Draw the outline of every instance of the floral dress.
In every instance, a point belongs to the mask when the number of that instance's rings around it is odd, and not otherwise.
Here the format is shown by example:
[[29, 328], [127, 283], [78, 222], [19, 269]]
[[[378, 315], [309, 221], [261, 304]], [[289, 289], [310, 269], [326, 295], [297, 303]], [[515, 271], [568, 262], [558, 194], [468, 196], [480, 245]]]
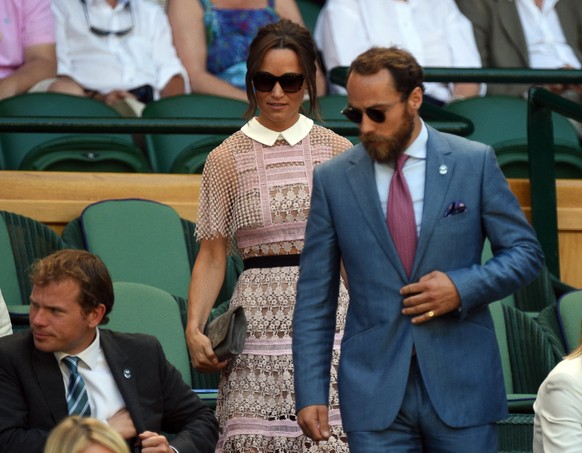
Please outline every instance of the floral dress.
[[210, 0], [200, 0], [204, 10], [204, 21], [207, 43], [207, 70], [211, 73], [239, 88], [245, 89], [246, 62], [249, 47], [257, 32], [262, 26], [279, 21], [279, 17], [275, 11], [274, 0], [269, 0], [267, 8], [255, 9], [232, 9], [216, 8]]
[[[293, 386], [292, 337], [292, 321], [298, 276], [298, 266], [251, 268], [244, 271], [237, 282], [230, 306], [244, 306], [248, 327], [245, 348], [241, 355], [231, 360], [221, 375], [216, 413], [221, 428], [217, 451], [232, 452], [348, 452], [347, 440], [341, 426], [337, 387], [337, 372], [340, 345], [348, 303], [348, 295], [343, 282], [340, 291], [331, 377], [329, 411], [332, 438], [328, 441], [317, 444], [303, 435], [296, 421]], [[352, 146], [349, 141], [322, 127], [314, 125], [308, 135], [293, 147], [281, 138], [272, 146], [266, 146], [239, 131], [227, 139], [209, 155], [203, 174], [197, 230], [198, 239], [211, 239], [220, 235], [229, 238], [229, 253], [241, 253], [243, 258], [270, 255], [286, 255], [301, 252], [309, 207], [313, 167]]]

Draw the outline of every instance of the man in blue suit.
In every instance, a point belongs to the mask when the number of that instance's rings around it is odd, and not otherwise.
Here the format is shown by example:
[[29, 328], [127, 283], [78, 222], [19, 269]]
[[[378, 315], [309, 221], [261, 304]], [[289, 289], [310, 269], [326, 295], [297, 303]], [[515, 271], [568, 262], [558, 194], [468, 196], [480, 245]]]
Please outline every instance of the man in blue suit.
[[[506, 417], [506, 398], [499, 353], [488, 304], [511, 293], [534, 278], [541, 269], [543, 257], [540, 246], [496, 162], [493, 150], [488, 146], [437, 131], [423, 123], [418, 114], [423, 94], [422, 69], [408, 52], [394, 48], [373, 48], [357, 57], [350, 67], [347, 86], [349, 106], [343, 112], [359, 125], [361, 143], [314, 171], [311, 207], [302, 255], [293, 328], [296, 403], [299, 423], [305, 433], [317, 442], [328, 438], [327, 406], [332, 346], [341, 264], [345, 269], [351, 299], [342, 344], [338, 382], [343, 423], [352, 452], [496, 452], [495, 422]], [[395, 241], [387, 220], [390, 181], [395, 173], [394, 164], [403, 153], [408, 156], [402, 172], [411, 197], [411, 213], [415, 252], [408, 265], [398, 250], [404, 241]], [[490, 240], [495, 257], [482, 266], [481, 255], [485, 237]]]

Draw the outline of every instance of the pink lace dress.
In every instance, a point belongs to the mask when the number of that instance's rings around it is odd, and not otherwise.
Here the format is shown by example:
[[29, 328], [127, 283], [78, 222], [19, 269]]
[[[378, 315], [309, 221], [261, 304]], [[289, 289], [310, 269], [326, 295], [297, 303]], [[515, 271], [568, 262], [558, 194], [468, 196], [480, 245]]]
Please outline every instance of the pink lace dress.
[[[293, 385], [293, 369], [291, 343], [291, 331], [298, 273], [298, 266], [254, 268], [245, 270], [238, 281], [231, 302], [231, 306], [244, 305], [248, 322], [246, 344], [243, 353], [231, 361], [221, 376], [216, 414], [220, 425], [220, 435], [217, 451], [232, 452], [348, 452], [347, 439], [341, 427], [337, 388], [337, 371], [340, 341], [344, 326], [348, 302], [347, 292], [342, 284], [337, 320], [336, 335], [331, 373], [330, 406], [331, 440], [318, 445], [303, 435], [296, 421]], [[197, 238], [210, 239], [220, 236], [229, 237], [229, 253], [241, 253], [243, 258], [270, 255], [285, 255], [301, 252], [309, 207], [313, 167], [352, 146], [349, 141], [322, 127], [314, 125], [308, 135], [293, 147], [284, 140], [279, 140], [272, 146], [266, 146], [248, 137], [240, 131], [231, 136], [209, 155], [203, 175], [197, 224]]]

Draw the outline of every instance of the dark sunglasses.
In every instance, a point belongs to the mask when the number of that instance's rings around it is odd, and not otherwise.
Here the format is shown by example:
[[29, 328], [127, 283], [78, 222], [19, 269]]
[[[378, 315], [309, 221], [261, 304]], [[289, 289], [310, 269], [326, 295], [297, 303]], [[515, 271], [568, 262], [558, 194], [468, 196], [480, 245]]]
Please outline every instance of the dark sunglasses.
[[127, 28], [119, 30], [114, 31], [106, 30], [96, 27], [92, 25], [89, 17], [89, 13], [87, 4], [87, 0], [81, 0], [83, 7], [86, 20], [88, 26], [90, 31], [94, 34], [101, 37], [105, 37], [110, 35], [114, 35], [118, 37], [121, 37], [131, 32], [134, 26], [134, 18], [133, 11], [131, 7], [131, 2], [128, 1], [125, 5], [124, 8], [129, 11], [131, 20], [131, 25]]
[[359, 125], [362, 121], [364, 112], [374, 123], [383, 123], [386, 118], [385, 112], [389, 109], [383, 110], [375, 108], [367, 108], [363, 110], [351, 107], [346, 107], [340, 112], [349, 120]]
[[252, 79], [255, 90], [262, 92], [268, 92], [272, 91], [276, 83], [279, 83], [284, 92], [289, 93], [295, 93], [300, 90], [304, 82], [305, 78], [303, 74], [293, 73], [286, 73], [278, 77], [268, 72], [259, 72], [254, 75]]

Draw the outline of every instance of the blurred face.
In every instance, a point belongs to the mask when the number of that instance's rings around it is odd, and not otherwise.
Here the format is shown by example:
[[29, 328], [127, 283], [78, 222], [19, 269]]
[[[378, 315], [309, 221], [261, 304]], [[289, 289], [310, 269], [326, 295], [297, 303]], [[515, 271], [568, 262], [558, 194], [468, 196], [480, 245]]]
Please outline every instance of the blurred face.
[[422, 102], [422, 90], [418, 88], [414, 89], [407, 99], [402, 100], [402, 94], [396, 90], [391, 74], [387, 69], [383, 69], [379, 72], [371, 75], [350, 74], [347, 85], [349, 107], [362, 119], [359, 123], [361, 141], [373, 159], [380, 162], [387, 162], [395, 160], [419, 135], [421, 124], [417, 114]]
[[[299, 119], [299, 111], [304, 98], [306, 82], [301, 83], [296, 92], [297, 84], [293, 83], [295, 75], [303, 75], [303, 70], [300, 64], [299, 59], [295, 52], [289, 49], [271, 49], [265, 55], [257, 73], [267, 79], [271, 76], [279, 77], [284, 76], [282, 80], [275, 82], [270, 91], [260, 91], [255, 85], [255, 95], [260, 112], [257, 118], [262, 125], [274, 131], [283, 131], [292, 126]], [[287, 92], [283, 89], [287, 87]]]
[[105, 313], [105, 307], [102, 303], [98, 308], [88, 313], [84, 313], [79, 303], [80, 293], [80, 286], [78, 282], [72, 279], [68, 279], [58, 282], [51, 282], [44, 286], [34, 285], [30, 297], [31, 304], [30, 309], [30, 323], [35, 347], [44, 352], [63, 352], [69, 354], [76, 354], [84, 350], [92, 343], [96, 334], [95, 330]]

